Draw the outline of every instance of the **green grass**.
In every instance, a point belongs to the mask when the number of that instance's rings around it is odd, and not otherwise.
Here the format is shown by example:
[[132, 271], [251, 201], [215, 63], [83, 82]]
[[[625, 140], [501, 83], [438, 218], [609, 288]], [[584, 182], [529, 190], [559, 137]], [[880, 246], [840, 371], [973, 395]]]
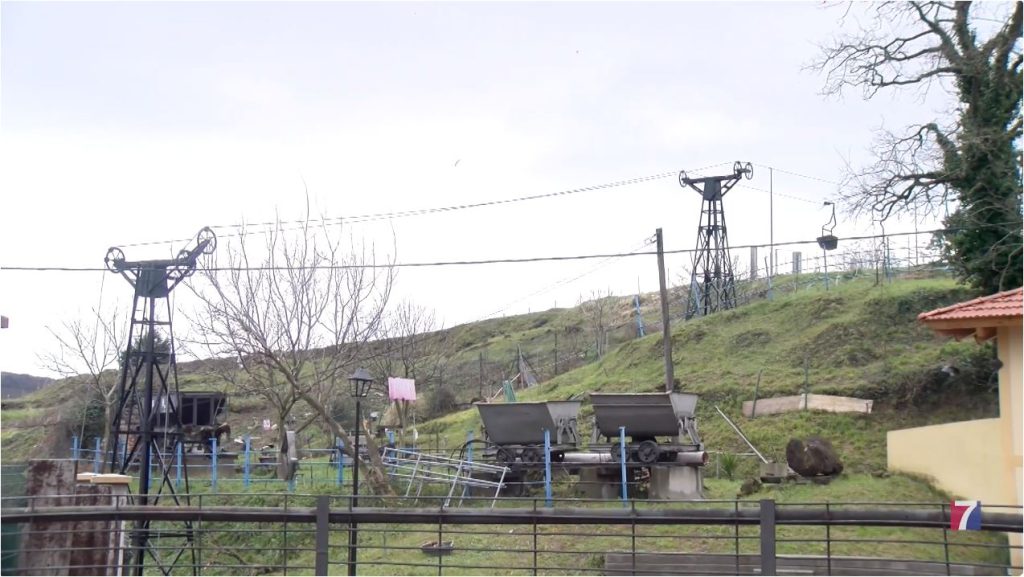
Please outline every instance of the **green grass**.
[[[850, 471], [879, 471], [885, 468], [885, 434], [887, 430], [996, 415], [995, 394], [953, 382], [931, 389], [936, 371], [944, 363], [964, 365], [991, 353], [971, 342], [956, 343], [937, 337], [916, 322], [916, 314], [970, 297], [966, 290], [947, 280], [916, 280], [875, 288], [869, 280], [849, 281], [830, 291], [799, 292], [675, 326], [673, 333], [674, 370], [682, 390], [699, 394], [698, 423], [707, 446], [714, 450], [748, 451], [712, 408], [717, 405], [734, 419], [762, 452], [780, 459], [790, 436], [822, 435], [833, 441]], [[579, 422], [585, 438], [589, 435], [591, 410], [585, 398], [588, 392], [651, 392], [663, 390], [662, 336], [651, 335], [622, 344], [600, 361], [559, 376], [518, 395], [520, 400], [585, 399]], [[870, 415], [807, 412], [748, 419], [739, 416], [742, 401], [752, 399], [758, 373], [763, 371], [759, 392], [761, 398], [799, 393], [803, 388], [805, 359], [809, 389], [812, 393], [857, 396], [875, 400], [875, 412]], [[420, 435], [443, 437], [451, 448], [463, 443], [469, 430], [480, 436], [480, 420], [474, 408], [419, 425]], [[949, 410], [949, 399], [955, 399], [956, 410]]]
[[[943, 530], [872, 527], [833, 527], [828, 533], [833, 542], [828, 552], [824, 543], [826, 532], [823, 527], [778, 526], [777, 533], [779, 555], [830, 555], [944, 561]], [[895, 502], [897, 508], [908, 508], [898, 503], [926, 503], [932, 505], [918, 510], [937, 510], [949, 498], [918, 480], [898, 475], [883, 479], [868, 475], [843, 475], [828, 485], [794, 484], [764, 487], [739, 505], [756, 510], [758, 499], [774, 499], [779, 504], [828, 503], [836, 510], [851, 506], [836, 503], [852, 503], [855, 508], [887, 508], [883, 505], [855, 505], [859, 503]], [[442, 560], [445, 574], [529, 574], [534, 563], [532, 525], [444, 525], [439, 538], [455, 541], [456, 553]], [[633, 537], [630, 525], [540, 525], [537, 564], [559, 574], [582, 574], [581, 568], [600, 569], [603, 565], [603, 552], [631, 550]], [[359, 573], [374, 575], [412, 575], [435, 574], [438, 560], [419, 551], [420, 544], [439, 539], [437, 525], [402, 524], [398, 525], [363, 524], [360, 540]], [[648, 552], [697, 552], [726, 554], [736, 552], [736, 529], [729, 526], [695, 525], [637, 526], [637, 550]], [[278, 568], [284, 563], [280, 527], [268, 524], [247, 525], [208, 523], [204, 542], [242, 557], [248, 563]], [[976, 532], [949, 532], [951, 562], [1006, 563], [1004, 535]], [[225, 498], [224, 505], [282, 506], [284, 495], [257, 495]], [[707, 480], [707, 489], [711, 498], [731, 499], [740, 482]], [[739, 528], [739, 552], [753, 554], [758, 552], [758, 527]], [[673, 509], [722, 507], [727, 505], [695, 502], [666, 504], [637, 501], [637, 509]], [[346, 534], [338, 528], [331, 535], [330, 562], [339, 564], [345, 560]], [[312, 551], [303, 551], [287, 556], [289, 566], [313, 565]], [[292, 547], [311, 548], [313, 535], [293, 535], [287, 541]], [[293, 496], [289, 506], [312, 506], [312, 497]], [[620, 508], [619, 502], [577, 504], [589, 508]], [[343, 574], [345, 565], [331, 565], [332, 574]], [[219, 559], [207, 553], [210, 562], [226, 562], [227, 556]], [[250, 531], [242, 536], [228, 532], [241, 529]], [[523, 502], [498, 505], [523, 507]]]

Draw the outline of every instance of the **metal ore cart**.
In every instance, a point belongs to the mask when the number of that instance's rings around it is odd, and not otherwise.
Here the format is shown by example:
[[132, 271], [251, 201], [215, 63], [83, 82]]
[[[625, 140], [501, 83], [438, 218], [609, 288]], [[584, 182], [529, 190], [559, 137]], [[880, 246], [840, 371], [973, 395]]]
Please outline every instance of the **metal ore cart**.
[[582, 401], [547, 401], [543, 402], [475, 403], [481, 417], [489, 446], [484, 452], [484, 456], [500, 464], [510, 465], [518, 462], [523, 465], [544, 465], [544, 430], [550, 431], [551, 462], [563, 461], [565, 451], [577, 450], [580, 440], [577, 425], [577, 418]]
[[[590, 397], [594, 412], [594, 425], [591, 449], [597, 451], [607, 450], [617, 462], [621, 457], [620, 428], [624, 428], [626, 439], [626, 462], [636, 462], [646, 465], [658, 463], [676, 462], [680, 453], [703, 453], [704, 447], [697, 430], [694, 415], [698, 398], [697, 394], [672, 392], [668, 393], [591, 393]], [[604, 443], [598, 442], [604, 436]]]

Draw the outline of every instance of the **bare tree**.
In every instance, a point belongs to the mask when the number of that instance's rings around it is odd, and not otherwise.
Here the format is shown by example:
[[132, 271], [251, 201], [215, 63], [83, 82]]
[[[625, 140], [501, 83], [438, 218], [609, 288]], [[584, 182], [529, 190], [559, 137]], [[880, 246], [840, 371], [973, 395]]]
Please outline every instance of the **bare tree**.
[[427, 335], [440, 329], [436, 325], [435, 312], [409, 301], [403, 301], [390, 312], [381, 324], [379, 335], [379, 343], [383, 350], [373, 358], [373, 362], [377, 374], [384, 377], [395, 376], [414, 379], [425, 384], [437, 378], [440, 368], [441, 352], [438, 340]]
[[581, 295], [578, 305], [583, 314], [593, 340], [598, 358], [602, 358], [606, 351], [608, 334], [614, 301], [610, 288], [603, 291], [592, 291], [589, 300], [584, 301]]
[[862, 169], [849, 168], [842, 194], [853, 213], [868, 212], [884, 221], [897, 212], [939, 215], [951, 200], [958, 204], [944, 222], [952, 230], [943, 234], [947, 256], [961, 278], [988, 292], [1021, 285], [1022, 264], [1021, 209], [1022, 64], [1022, 3], [916, 2], [865, 3], [871, 22], [854, 33], [842, 36], [822, 49], [822, 57], [811, 66], [825, 75], [825, 94], [839, 94], [850, 88], [859, 89], [867, 100], [884, 91], [908, 89], [924, 94], [935, 86], [956, 95], [958, 105], [943, 118], [929, 118], [899, 131], [882, 131], [877, 137], [874, 163]]
[[[372, 361], [375, 373], [383, 385], [388, 377], [400, 377], [414, 379], [420, 392], [424, 391], [432, 384], [438, 387], [444, 359], [441, 342], [429, 334], [438, 330], [433, 311], [407, 300], [400, 303], [389, 313], [381, 324], [377, 346], [382, 351], [374, 353]], [[400, 434], [404, 435], [409, 418], [410, 405], [406, 402], [399, 402], [394, 406], [398, 416]]]
[[103, 440], [104, 448], [108, 445], [111, 433], [112, 411], [117, 402], [118, 372], [126, 338], [127, 324], [115, 309], [107, 315], [97, 309], [91, 309], [91, 314], [87, 317], [64, 322], [59, 328], [46, 327], [56, 340], [58, 345], [57, 351], [40, 356], [44, 366], [66, 378], [83, 375], [91, 392], [102, 398], [104, 407]]
[[[203, 305], [192, 321], [206, 346], [216, 355], [235, 357], [249, 389], [272, 402], [282, 420], [301, 402], [310, 407], [334, 435], [345, 440], [345, 451], [355, 458], [349, 433], [339, 424], [328, 407], [344, 394], [338, 389], [363, 358], [366, 343], [377, 336], [394, 280], [394, 269], [389, 263], [377, 264], [374, 252], [358, 246], [351, 239], [345, 248], [339, 235], [326, 226], [312, 228], [308, 217], [298, 229], [287, 231], [279, 223], [266, 232], [263, 247], [251, 247], [244, 230], [237, 243], [218, 253], [227, 257], [223, 266], [212, 263], [201, 271], [209, 286], [193, 289]], [[392, 492], [371, 435], [367, 435], [369, 481], [376, 492]], [[278, 424], [284, 436], [285, 422]]]

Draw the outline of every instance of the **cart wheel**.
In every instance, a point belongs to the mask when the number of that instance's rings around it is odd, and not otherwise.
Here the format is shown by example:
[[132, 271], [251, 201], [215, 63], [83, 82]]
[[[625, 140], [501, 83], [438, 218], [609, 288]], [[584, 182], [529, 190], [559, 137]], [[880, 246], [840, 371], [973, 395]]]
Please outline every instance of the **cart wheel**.
[[658, 444], [654, 441], [646, 440], [639, 444], [637, 451], [637, 458], [641, 463], [649, 465], [657, 462], [660, 451]]
[[[612, 462], [619, 463], [621, 460], [621, 449], [619, 445], [613, 445], [610, 449], [610, 453]], [[627, 451], [627, 461], [628, 459], [628, 449]]]
[[538, 463], [543, 462], [543, 456], [541, 450], [534, 448], [528, 448], [523, 450], [520, 457], [524, 463]]
[[495, 454], [495, 459], [498, 463], [505, 464], [511, 464], [515, 462], [515, 453], [503, 448], [498, 448]]

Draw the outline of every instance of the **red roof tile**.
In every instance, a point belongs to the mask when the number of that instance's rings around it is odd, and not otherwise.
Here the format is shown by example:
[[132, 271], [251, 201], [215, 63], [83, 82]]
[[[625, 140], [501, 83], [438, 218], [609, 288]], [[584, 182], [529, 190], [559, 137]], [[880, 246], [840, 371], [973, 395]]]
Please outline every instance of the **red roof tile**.
[[975, 319], [986, 319], [1024, 317], [1024, 287], [1002, 292], [922, 313], [918, 315], [918, 320], [924, 322]]

